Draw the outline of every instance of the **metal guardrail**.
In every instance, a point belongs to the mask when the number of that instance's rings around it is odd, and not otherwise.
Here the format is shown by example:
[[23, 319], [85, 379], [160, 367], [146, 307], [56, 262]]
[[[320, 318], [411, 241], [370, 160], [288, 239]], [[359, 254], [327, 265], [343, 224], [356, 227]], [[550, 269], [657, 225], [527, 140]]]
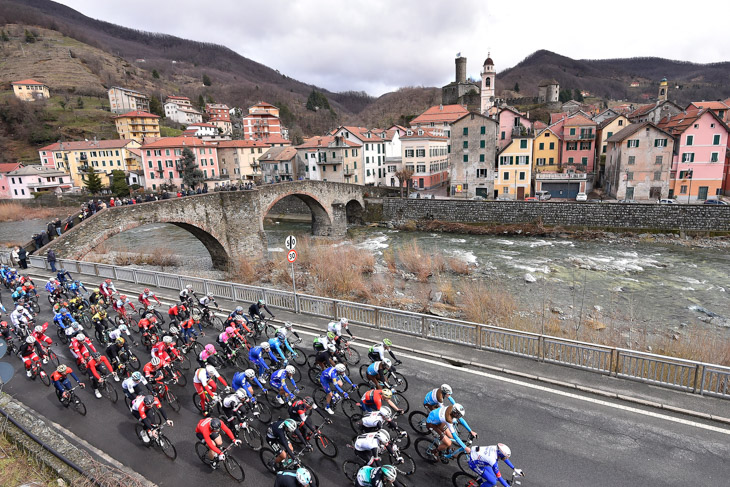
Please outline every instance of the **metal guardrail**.
[[[730, 399], [730, 367], [611, 347], [507, 329], [481, 324], [392, 309], [273, 289], [183, 276], [160, 272], [84, 262], [59, 259], [56, 265], [72, 272], [179, 291], [189, 283], [199, 293], [211, 293], [217, 298], [248, 303], [263, 299], [274, 308], [331, 319], [346, 317], [353, 323], [437, 341], [452, 343], [529, 358], [694, 393]], [[29, 262], [32, 267], [49, 269], [46, 258], [32, 255]], [[0, 262], [9, 263], [9, 252], [0, 253]]]

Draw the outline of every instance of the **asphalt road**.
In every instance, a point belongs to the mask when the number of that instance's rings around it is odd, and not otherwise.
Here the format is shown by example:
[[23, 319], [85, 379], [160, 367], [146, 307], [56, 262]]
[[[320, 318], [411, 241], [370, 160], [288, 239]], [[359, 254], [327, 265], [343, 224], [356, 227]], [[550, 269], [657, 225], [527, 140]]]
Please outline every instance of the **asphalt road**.
[[[730, 429], [676, 416], [670, 417], [656, 412], [570, 393], [543, 385], [451, 366], [403, 355], [400, 369], [409, 380], [410, 387], [406, 394], [412, 409], [419, 406], [426, 392], [442, 382], [449, 382], [454, 390], [454, 397], [465, 406], [467, 420], [480, 435], [476, 444], [486, 445], [503, 442], [511, 446], [513, 462], [527, 474], [522, 486], [574, 485], [581, 486], [652, 486], [697, 485], [727, 487], [730, 474]], [[16, 375], [4, 390], [51, 420], [65, 427], [117, 460], [162, 486], [236, 485], [223, 471], [212, 471], [200, 462], [194, 451], [194, 428], [200, 418], [192, 403], [192, 379], [186, 388], [174, 388], [183, 405], [180, 413], [167, 411], [176, 424], [164, 432], [177, 447], [178, 457], [173, 463], [160, 453], [143, 447], [134, 432], [135, 421], [124, 405], [119, 383], [114, 384], [120, 392], [120, 400], [115, 406], [105, 399], [96, 399], [88, 389], [79, 393], [89, 411], [85, 418], [60, 406], [52, 389], [26, 379], [21, 360], [14, 357], [2, 359], [15, 365]], [[316, 450], [304, 460], [317, 471], [322, 486], [348, 486], [340, 466], [352, 453], [344, 446], [353, 436], [346, 418], [339, 412], [333, 425], [324, 430], [339, 446], [339, 456], [333, 460], [326, 459]], [[409, 480], [410, 485], [451, 486], [451, 475], [459, 468], [454, 464], [427, 465], [419, 459], [412, 446], [407, 451], [416, 460], [417, 471]], [[273, 486], [273, 477], [264, 470], [257, 453], [244, 448], [234, 452], [247, 473], [244, 485]], [[73, 364], [66, 346], [56, 345], [54, 349], [66, 364]], [[50, 310], [43, 291], [40, 320], [51, 320]], [[228, 369], [221, 371], [228, 380], [234, 371]], [[139, 358], [148, 356], [143, 349], [138, 349]], [[304, 382], [310, 392], [313, 387], [305, 377]], [[136, 288], [125, 283], [124, 289]], [[407, 427], [404, 418], [399, 423]]]

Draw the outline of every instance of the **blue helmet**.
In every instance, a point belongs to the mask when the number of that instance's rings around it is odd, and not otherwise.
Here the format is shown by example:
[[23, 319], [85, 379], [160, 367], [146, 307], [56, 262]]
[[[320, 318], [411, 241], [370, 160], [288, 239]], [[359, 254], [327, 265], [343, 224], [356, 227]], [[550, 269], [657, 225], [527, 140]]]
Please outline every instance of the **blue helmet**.
[[63, 307], [64, 308], [61, 308], [59, 312], [62, 314], [64, 314], [68, 313], [68, 312], [67, 308]]

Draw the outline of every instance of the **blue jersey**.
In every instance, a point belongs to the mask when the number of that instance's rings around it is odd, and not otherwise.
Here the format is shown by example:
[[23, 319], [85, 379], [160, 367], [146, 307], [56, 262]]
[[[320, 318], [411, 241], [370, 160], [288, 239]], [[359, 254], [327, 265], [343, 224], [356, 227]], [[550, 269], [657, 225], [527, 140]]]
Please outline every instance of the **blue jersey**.
[[285, 381], [287, 377], [287, 373], [285, 369], [281, 369], [274, 372], [271, 376], [270, 384], [276, 388], [279, 388]]
[[263, 354], [263, 350], [260, 346], [256, 346], [256, 347], [251, 348], [249, 352], [249, 360], [255, 361], [257, 362], [263, 359], [262, 354]]
[[71, 314], [67, 312], [68, 313], [57, 313], [54, 317], [53, 319], [56, 324], [62, 328], [65, 328], [64, 319], [68, 319], [72, 323], [76, 321]]

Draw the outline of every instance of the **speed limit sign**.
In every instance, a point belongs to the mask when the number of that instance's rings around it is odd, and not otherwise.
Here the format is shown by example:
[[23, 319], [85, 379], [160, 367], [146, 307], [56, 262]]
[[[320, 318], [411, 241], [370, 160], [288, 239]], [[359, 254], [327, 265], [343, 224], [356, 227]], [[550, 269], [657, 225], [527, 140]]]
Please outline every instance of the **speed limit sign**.
[[297, 258], [297, 254], [296, 250], [290, 250], [287, 255], [287, 258], [288, 262], [293, 263], [295, 262]]

